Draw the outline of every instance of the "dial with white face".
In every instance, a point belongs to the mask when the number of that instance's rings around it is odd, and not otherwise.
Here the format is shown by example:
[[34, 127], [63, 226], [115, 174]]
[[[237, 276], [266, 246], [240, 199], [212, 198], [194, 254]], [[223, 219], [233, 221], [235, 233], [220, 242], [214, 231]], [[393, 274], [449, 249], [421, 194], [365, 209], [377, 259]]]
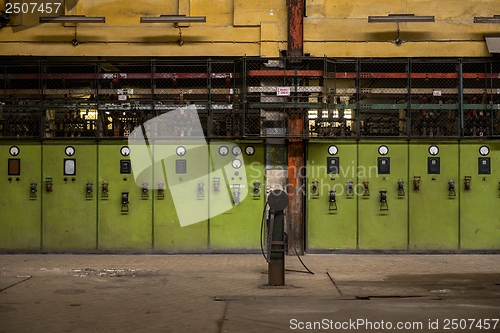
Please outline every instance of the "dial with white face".
[[221, 146], [219, 149], [219, 154], [222, 156], [227, 156], [229, 152], [229, 151], [228, 147], [224, 146]]
[[482, 156], [486, 156], [488, 155], [490, 151], [488, 146], [481, 146], [479, 150], [479, 152]]
[[437, 146], [433, 145], [434, 146], [430, 146], [429, 149], [429, 154], [433, 156], [437, 155], [439, 152], [439, 148]]
[[234, 159], [232, 162], [232, 167], [236, 169], [239, 169], [242, 165], [242, 161], [238, 159]]
[[123, 146], [120, 151], [121, 155], [124, 156], [129, 156], [130, 154], [130, 148], [127, 146]]
[[180, 146], [176, 148], [176, 154], [179, 156], [184, 156], [186, 153], [186, 148], [182, 146]]
[[336, 155], [338, 152], [338, 147], [334, 145], [331, 145], [330, 147], [329, 145], [328, 152], [331, 155]]
[[252, 146], [247, 146], [245, 149], [245, 153], [250, 156], [254, 154], [255, 152], [255, 148]]
[[68, 156], [73, 156], [75, 153], [75, 148], [72, 146], [67, 146], [65, 149], [65, 154]]
[[237, 156], [241, 154], [242, 152], [241, 148], [238, 146], [234, 146], [232, 149], [232, 151], [233, 155]]
[[10, 146], [9, 152], [11, 156], [16, 156], [20, 153], [20, 149], [16, 146], [12, 146], [11, 148]]
[[388, 147], [384, 145], [381, 145], [378, 149], [379, 154], [382, 155], [387, 155], [389, 151]]

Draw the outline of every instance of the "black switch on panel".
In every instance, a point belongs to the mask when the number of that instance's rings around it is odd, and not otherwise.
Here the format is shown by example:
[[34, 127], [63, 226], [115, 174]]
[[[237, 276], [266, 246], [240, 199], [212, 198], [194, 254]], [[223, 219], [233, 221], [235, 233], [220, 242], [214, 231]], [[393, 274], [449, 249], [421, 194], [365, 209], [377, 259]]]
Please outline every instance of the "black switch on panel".
[[187, 172], [187, 161], [185, 160], [176, 160], [176, 174], [186, 174]]
[[438, 157], [428, 157], [428, 174], [440, 174], [440, 158]]
[[478, 158], [478, 174], [490, 174], [491, 169], [490, 164], [490, 158], [488, 157], [482, 157]]
[[390, 174], [390, 158], [388, 157], [378, 157], [378, 174]]
[[339, 174], [339, 157], [327, 157], [327, 168], [328, 174]]
[[120, 160], [120, 174], [130, 174], [131, 172], [131, 161], [129, 160]]

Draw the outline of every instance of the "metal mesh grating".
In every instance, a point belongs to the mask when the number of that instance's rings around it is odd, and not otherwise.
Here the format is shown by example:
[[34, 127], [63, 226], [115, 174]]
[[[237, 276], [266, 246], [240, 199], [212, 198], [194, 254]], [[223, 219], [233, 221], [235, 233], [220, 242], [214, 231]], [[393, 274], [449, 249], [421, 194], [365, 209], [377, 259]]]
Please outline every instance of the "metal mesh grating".
[[[234, 60], [145, 60], [128, 63], [121, 61], [53, 62], [45, 60], [31, 63], [23, 62], [4, 62], [0, 67], [0, 138], [127, 138], [135, 128], [162, 114], [191, 105], [196, 107], [204, 138], [255, 138], [278, 137], [301, 138], [417, 138], [500, 137], [500, 61], [486, 59], [336, 59], [307, 58], [245, 58]], [[167, 123], [152, 122], [145, 126], [146, 134], [162, 137], [201, 136], [201, 132], [194, 133], [189, 119], [172, 117]], [[153, 123], [156, 128], [148, 128]]]
[[459, 88], [458, 62], [412, 62], [411, 67], [411, 136], [420, 138], [433, 137], [458, 137], [460, 134], [460, 108], [459, 101], [460, 97]]
[[406, 115], [408, 107], [409, 86], [408, 71], [408, 66], [407, 62], [391, 62], [387, 60], [382, 60], [375, 62], [369, 62], [361, 61], [359, 66], [360, 70], [359, 77], [359, 109], [358, 118], [360, 126], [360, 137], [388, 137], [407, 136], [407, 132]]
[[19, 65], [2, 67], [2, 75], [0, 95], [0, 136], [3, 138], [40, 138], [40, 129], [42, 106], [42, 98], [40, 76], [40, 68], [38, 64], [32, 64], [30, 65], [23, 64]]

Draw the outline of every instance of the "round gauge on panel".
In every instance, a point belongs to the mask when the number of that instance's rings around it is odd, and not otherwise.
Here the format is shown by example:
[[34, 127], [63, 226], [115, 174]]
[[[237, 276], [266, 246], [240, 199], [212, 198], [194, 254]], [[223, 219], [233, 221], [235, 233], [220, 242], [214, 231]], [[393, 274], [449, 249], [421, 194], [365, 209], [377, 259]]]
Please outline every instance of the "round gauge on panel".
[[334, 145], [332, 145], [328, 147], [328, 153], [331, 155], [336, 155], [338, 152], [338, 147]]
[[179, 156], [184, 156], [186, 153], [186, 148], [182, 146], [180, 146], [176, 148], [176, 154]]
[[489, 154], [490, 150], [488, 146], [481, 146], [479, 149], [479, 153], [483, 156], [487, 156]]
[[232, 149], [232, 151], [233, 155], [237, 156], [241, 154], [242, 152], [241, 147], [237, 146], [234, 146]]
[[437, 146], [433, 145], [429, 147], [429, 154], [433, 156], [437, 155], [439, 152], [439, 148]]
[[20, 151], [20, 149], [16, 146], [12, 146], [11, 148], [10, 146], [9, 152], [11, 156], [15, 156], [19, 155]]
[[385, 145], [381, 145], [378, 149], [379, 154], [383, 156], [388, 154], [389, 150], [389, 148]]
[[252, 146], [247, 146], [245, 149], [245, 153], [250, 156], [254, 154], [255, 152], [255, 148]]
[[238, 159], [234, 159], [232, 162], [232, 167], [236, 169], [239, 169], [242, 165], [242, 161]]
[[222, 156], [227, 156], [229, 152], [229, 150], [227, 146], [223, 146], [219, 147], [219, 154]]
[[72, 146], [67, 146], [65, 149], [65, 154], [68, 156], [73, 156], [75, 153], [75, 148]]
[[129, 156], [130, 154], [130, 148], [127, 146], [123, 146], [122, 148], [121, 146], [120, 152], [122, 156]]

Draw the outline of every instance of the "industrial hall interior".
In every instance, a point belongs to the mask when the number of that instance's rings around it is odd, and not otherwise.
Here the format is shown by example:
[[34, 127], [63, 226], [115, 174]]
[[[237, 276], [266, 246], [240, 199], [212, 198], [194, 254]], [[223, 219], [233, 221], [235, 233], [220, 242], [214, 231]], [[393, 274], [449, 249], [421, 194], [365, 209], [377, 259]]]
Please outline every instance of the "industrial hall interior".
[[401, 0], [393, 1], [265, 0], [0, 0], [0, 253], [261, 253], [278, 257], [288, 254], [370, 253], [380, 251], [392, 253], [500, 253], [500, 218], [495, 206], [500, 203], [500, 57], [500, 13], [498, 0], [459, 1]]

